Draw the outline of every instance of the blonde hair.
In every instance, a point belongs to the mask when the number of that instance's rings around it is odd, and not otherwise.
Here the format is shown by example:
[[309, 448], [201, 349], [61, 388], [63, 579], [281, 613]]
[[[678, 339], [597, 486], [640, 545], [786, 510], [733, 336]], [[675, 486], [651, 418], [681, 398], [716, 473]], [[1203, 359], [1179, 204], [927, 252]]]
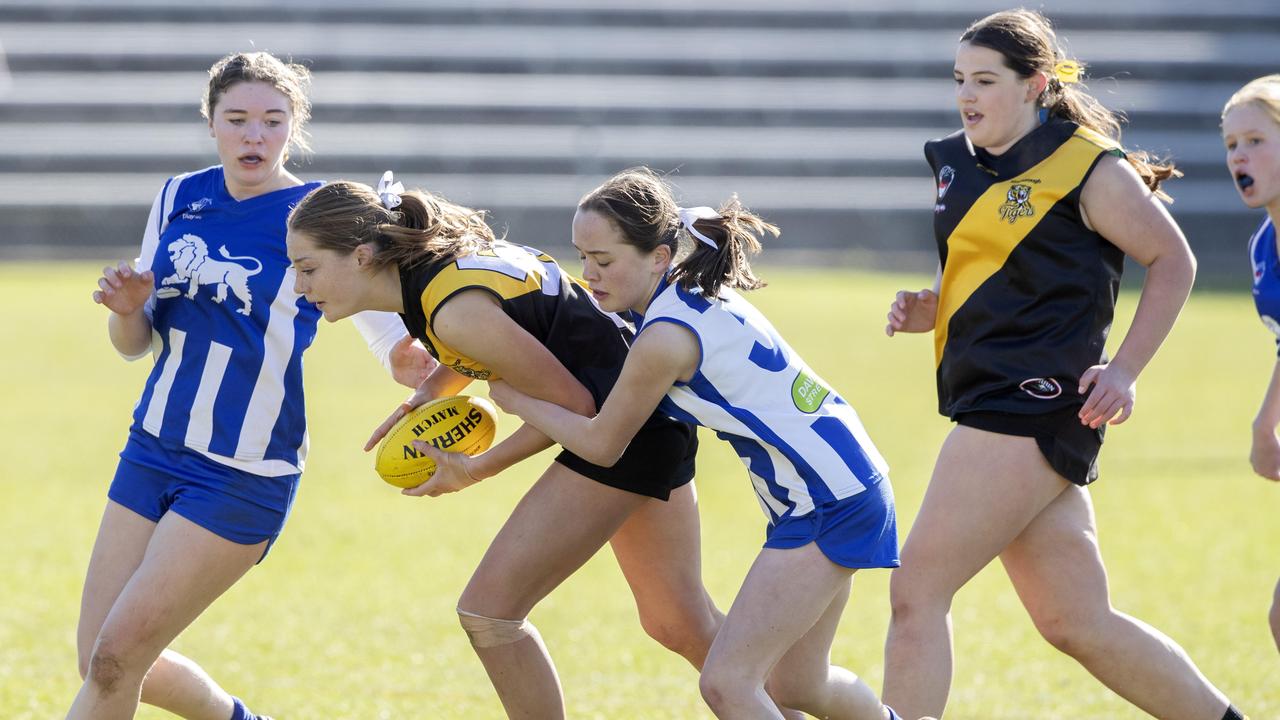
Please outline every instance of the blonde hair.
[[201, 114], [208, 121], [212, 120], [214, 109], [224, 93], [233, 86], [243, 82], [262, 82], [270, 85], [286, 97], [289, 101], [292, 119], [289, 148], [307, 152], [311, 151], [306, 125], [311, 115], [311, 103], [309, 97], [311, 78], [310, 72], [302, 65], [284, 62], [267, 52], [232, 53], [217, 61], [209, 70], [209, 81], [201, 106]]
[[1222, 111], [1221, 120], [1225, 121], [1226, 115], [1233, 109], [1241, 105], [1250, 104], [1256, 105], [1265, 112], [1276, 124], [1280, 126], [1280, 74], [1273, 74], [1254, 79], [1235, 92], [1226, 103]]
[[372, 261], [374, 267], [405, 266], [429, 259], [450, 259], [469, 254], [491, 246], [495, 239], [494, 233], [484, 220], [485, 212], [455, 204], [429, 192], [414, 190], [400, 193], [401, 203], [396, 209], [387, 209], [373, 188], [358, 182], [336, 181], [320, 187], [306, 195], [290, 213], [287, 223], [288, 231], [303, 233], [319, 247], [348, 255], [359, 245], [370, 244], [376, 249]]
[[[1056, 77], [1054, 70], [1058, 62], [1070, 59], [1062, 49], [1049, 20], [1039, 12], [1020, 8], [995, 13], [975, 22], [962, 34], [960, 41], [994, 50], [1002, 55], [1006, 66], [1025, 79], [1041, 71], [1050, 78], [1039, 103], [1053, 116], [1057, 116], [1105, 136], [1120, 146], [1121, 126], [1117, 115], [1104, 106], [1077, 82], [1064, 83]], [[1126, 152], [1125, 157], [1153, 193], [1166, 202], [1172, 200], [1160, 187], [1163, 181], [1183, 175], [1171, 162], [1159, 160], [1144, 151], [1134, 150]]]
[[648, 167], [634, 167], [615, 175], [580, 200], [577, 210], [595, 212], [607, 219], [622, 233], [625, 242], [645, 254], [664, 244], [671, 249], [673, 259], [679, 254], [682, 237], [692, 249], [673, 265], [672, 277], [684, 289], [699, 287], [706, 297], [715, 297], [722, 287], [750, 290], [766, 285], [753, 272], [748, 258], [762, 249], [759, 239], [764, 233], [779, 234], [779, 229], [747, 210], [735, 194], [719, 206], [717, 218], [693, 220], [694, 229], [716, 242], [714, 247], [692, 238], [680, 219], [678, 207], [669, 184]]

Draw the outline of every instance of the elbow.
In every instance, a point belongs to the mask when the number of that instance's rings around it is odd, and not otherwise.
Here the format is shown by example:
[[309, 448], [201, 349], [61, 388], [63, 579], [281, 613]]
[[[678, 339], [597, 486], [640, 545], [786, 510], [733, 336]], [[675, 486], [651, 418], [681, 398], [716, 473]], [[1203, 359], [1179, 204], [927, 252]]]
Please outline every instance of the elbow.
[[595, 465], [603, 467], [611, 467], [617, 464], [627, 447], [626, 444], [619, 445], [611, 443], [609, 444], [600, 444], [587, 449], [587, 452], [581, 455], [583, 459]]

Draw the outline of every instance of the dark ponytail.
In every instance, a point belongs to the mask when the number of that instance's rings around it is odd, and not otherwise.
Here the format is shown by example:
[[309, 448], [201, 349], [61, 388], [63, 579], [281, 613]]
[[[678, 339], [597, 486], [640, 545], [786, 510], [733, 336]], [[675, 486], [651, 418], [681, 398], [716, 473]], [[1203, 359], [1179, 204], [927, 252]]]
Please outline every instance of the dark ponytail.
[[[583, 197], [578, 206], [579, 211], [595, 212], [611, 221], [621, 232], [626, 242], [646, 254], [663, 245], [669, 246], [675, 260], [672, 271], [673, 279], [686, 289], [699, 288], [706, 297], [716, 297], [722, 288], [752, 290], [766, 286], [754, 273], [750, 265], [750, 257], [761, 250], [760, 237], [767, 232], [777, 236], [780, 230], [747, 210], [735, 195], [720, 206], [715, 217], [691, 220], [692, 228], [715, 243], [716, 248], [693, 235], [680, 219], [680, 210], [667, 183], [648, 167], [638, 167], [623, 171]], [[687, 252], [680, 256], [682, 246]]]

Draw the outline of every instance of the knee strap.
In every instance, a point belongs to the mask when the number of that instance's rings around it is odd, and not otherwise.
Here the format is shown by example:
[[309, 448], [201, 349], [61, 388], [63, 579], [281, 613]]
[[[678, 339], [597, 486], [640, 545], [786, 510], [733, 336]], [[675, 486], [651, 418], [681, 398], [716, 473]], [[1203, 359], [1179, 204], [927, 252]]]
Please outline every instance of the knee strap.
[[480, 615], [457, 608], [460, 623], [475, 648], [486, 648], [511, 644], [530, 637], [541, 640], [537, 630], [527, 619], [515, 620], [496, 619]]

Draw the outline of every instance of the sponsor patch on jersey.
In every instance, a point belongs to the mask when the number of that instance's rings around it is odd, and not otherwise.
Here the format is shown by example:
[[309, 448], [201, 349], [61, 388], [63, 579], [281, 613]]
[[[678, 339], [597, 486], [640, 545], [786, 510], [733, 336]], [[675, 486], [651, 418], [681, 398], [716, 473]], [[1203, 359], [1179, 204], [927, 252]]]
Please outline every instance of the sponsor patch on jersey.
[[192, 220], [199, 219], [198, 214], [212, 204], [212, 199], [208, 197], [203, 197], [189, 204], [187, 209], [182, 215], [183, 218]]
[[811, 413], [817, 410], [830, 393], [829, 389], [818, 379], [808, 374], [805, 370], [801, 370], [793, 383], [792, 391], [793, 401], [797, 409], [806, 413]]
[[1020, 389], [1032, 397], [1045, 400], [1058, 397], [1062, 391], [1061, 385], [1054, 378], [1030, 378], [1023, 381], [1019, 384]]

